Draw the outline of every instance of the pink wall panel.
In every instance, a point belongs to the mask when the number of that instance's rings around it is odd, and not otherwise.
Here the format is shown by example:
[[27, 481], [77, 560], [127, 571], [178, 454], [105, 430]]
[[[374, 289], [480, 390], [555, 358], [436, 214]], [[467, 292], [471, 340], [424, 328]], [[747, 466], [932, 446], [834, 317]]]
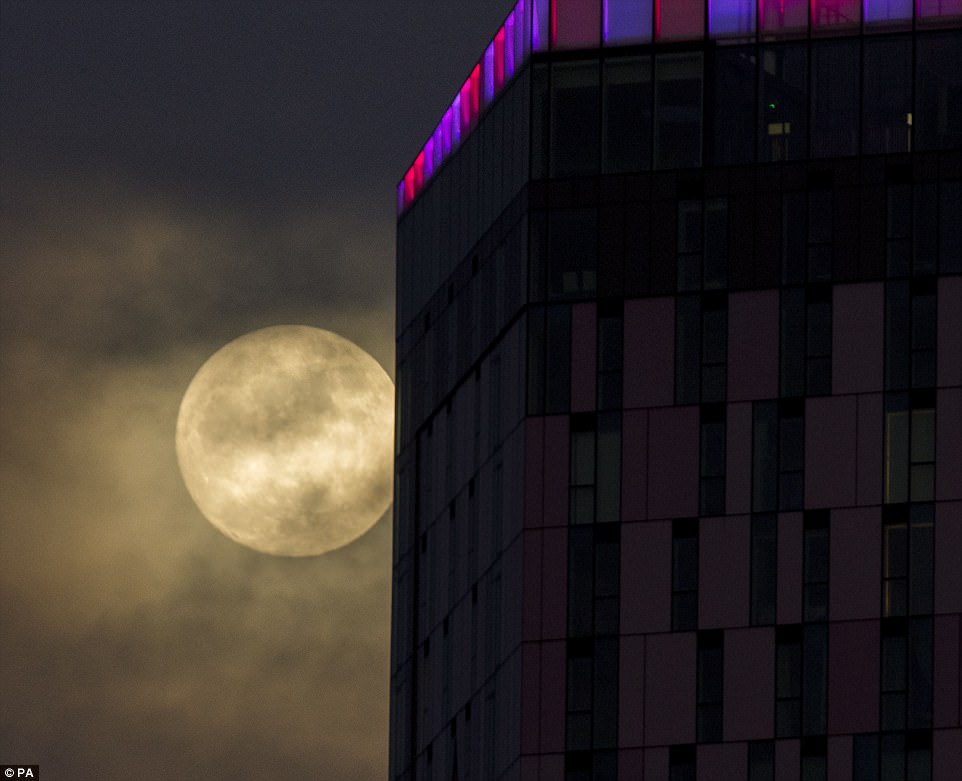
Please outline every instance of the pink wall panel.
[[776, 740], [775, 745], [775, 770], [774, 777], [780, 781], [798, 781], [800, 776], [800, 741], [796, 738], [786, 740]]
[[693, 742], [695, 737], [695, 688], [696, 634], [691, 632], [650, 636], [647, 641], [645, 685], [646, 697], [645, 732], [646, 744], [657, 745]]
[[541, 645], [537, 643], [526, 643], [522, 649], [521, 734], [521, 753], [526, 754], [539, 753], [540, 743], [540, 717]]
[[830, 733], [850, 733], [874, 731], [878, 729], [879, 651], [879, 625], [877, 621], [852, 622], [846, 621], [829, 624], [828, 703], [828, 727]]
[[544, 483], [543, 516], [545, 525], [558, 526], [566, 526], [568, 521], [569, 445], [569, 421], [567, 415], [544, 418]]
[[568, 532], [566, 528], [545, 529], [543, 539], [542, 570], [542, 636], [547, 639], [563, 638], [567, 636], [567, 570], [568, 566], [567, 541]]
[[934, 687], [933, 716], [933, 725], [937, 728], [962, 726], [960, 710], [962, 703], [960, 687], [960, 662], [962, 662], [962, 649], [960, 649], [960, 617], [956, 615], [935, 616], [934, 623], [934, 679], [938, 684]]
[[727, 396], [730, 401], [753, 400], [777, 397], [779, 368], [779, 296], [776, 290], [729, 294], [728, 307], [729, 338], [728, 343], [728, 387]]
[[624, 301], [624, 408], [672, 405], [674, 398], [674, 300], [669, 298]]
[[746, 746], [742, 744], [719, 743], [717, 744], [705, 744], [697, 746], [696, 763], [696, 775], [699, 781], [730, 781], [747, 777], [747, 753]]
[[565, 748], [565, 688], [564, 683], [566, 676], [566, 641], [542, 643], [541, 675], [540, 745], [543, 753], [563, 752]]
[[851, 736], [829, 737], [827, 743], [827, 781], [851, 781], [852, 775], [852, 761], [853, 741]]
[[618, 725], [619, 733], [618, 742], [619, 746], [642, 746], [644, 742], [644, 681], [645, 659], [645, 638], [640, 636], [622, 636], [620, 640], [619, 655], [619, 720]]
[[774, 630], [770, 627], [747, 628], [725, 632], [723, 705], [724, 711], [724, 738], [728, 741], [748, 740], [769, 737], [774, 731]]
[[883, 380], [884, 288], [884, 284], [880, 282], [846, 285], [836, 285], [833, 292], [833, 315], [832, 376], [833, 393], [839, 394], [878, 391], [882, 390]]
[[597, 380], [597, 322], [596, 305], [592, 303], [573, 304], [571, 311], [571, 412], [594, 411]]
[[599, 0], [553, 0], [554, 18], [552, 30], [552, 46], [557, 49], [570, 48], [596, 48], [600, 45], [601, 27], [601, 9]]
[[801, 619], [802, 537], [802, 513], [781, 513], [778, 518], [777, 545], [777, 623], [798, 623]]
[[933, 730], [933, 770], [932, 781], [958, 781], [959, 769], [962, 765], [962, 729], [954, 729], [950, 730]]
[[524, 422], [525, 436], [524, 501], [524, 527], [538, 527], [542, 525], [543, 507], [544, 431], [544, 418], [529, 418]]
[[542, 629], [542, 537], [541, 531], [525, 531], [523, 535], [523, 554], [522, 639], [528, 641], [541, 639]]
[[620, 624], [622, 633], [628, 634], [666, 631], [670, 629], [671, 577], [671, 521], [623, 524], [621, 532], [621, 569]]
[[644, 410], [627, 410], [623, 413], [622, 424], [622, 520], [627, 521], [642, 520], [647, 517], [647, 455], [648, 441], [647, 422], [648, 412]]
[[962, 502], [936, 504], [935, 539], [935, 612], [940, 613], [962, 613], [962, 539]]
[[962, 388], [948, 388], [939, 390], [937, 394], [936, 427], [936, 499], [941, 500], [962, 499]]
[[633, 750], [623, 750], [618, 752], [618, 775], [619, 781], [643, 781], [644, 777], [644, 760], [646, 752], [640, 749]]
[[857, 397], [858, 414], [857, 429], [857, 450], [858, 458], [856, 466], [857, 500], [858, 505], [880, 504], [882, 500], [883, 470], [883, 432], [884, 426], [883, 395], [879, 393], [861, 395]]
[[750, 403], [728, 404], [726, 427], [727, 444], [726, 465], [726, 511], [730, 514], [748, 513], [751, 509], [752, 431], [752, 407]]
[[830, 533], [829, 606], [831, 621], [874, 618], [879, 616], [881, 585], [881, 520], [879, 507], [836, 510], [832, 512]]
[[749, 616], [750, 530], [750, 519], [746, 516], [725, 516], [702, 519], [699, 529], [699, 554], [698, 625], [700, 629], [722, 628], [747, 625]]
[[806, 507], [834, 507], [855, 505], [856, 491], [856, 400], [854, 396], [840, 397], [810, 398], [806, 400], [805, 421], [805, 473], [804, 478]]
[[697, 515], [699, 467], [699, 408], [694, 406], [652, 410], [649, 417], [648, 518], [662, 518], [692, 516]]
[[946, 277], [939, 280], [937, 305], [938, 317], [937, 348], [937, 381], [939, 386], [962, 386], [962, 277]]

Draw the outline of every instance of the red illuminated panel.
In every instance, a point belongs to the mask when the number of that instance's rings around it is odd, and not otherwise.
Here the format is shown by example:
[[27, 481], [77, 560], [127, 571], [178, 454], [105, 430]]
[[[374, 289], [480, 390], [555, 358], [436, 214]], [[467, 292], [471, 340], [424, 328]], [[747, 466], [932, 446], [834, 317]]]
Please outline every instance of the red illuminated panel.
[[494, 41], [494, 71], [493, 75], [494, 85], [494, 91], [499, 92], [502, 88], [505, 81], [505, 27], [501, 27], [495, 36]]
[[668, 41], [673, 40], [695, 40], [704, 36], [705, 0], [656, 0], [655, 9], [655, 34], [656, 40]]
[[469, 78], [470, 90], [470, 125], [473, 126], [480, 114], [481, 82], [481, 65], [479, 64], [474, 67]]
[[601, 29], [601, 3], [597, 0], [552, 0], [552, 49], [569, 49], [597, 47], [600, 43]]

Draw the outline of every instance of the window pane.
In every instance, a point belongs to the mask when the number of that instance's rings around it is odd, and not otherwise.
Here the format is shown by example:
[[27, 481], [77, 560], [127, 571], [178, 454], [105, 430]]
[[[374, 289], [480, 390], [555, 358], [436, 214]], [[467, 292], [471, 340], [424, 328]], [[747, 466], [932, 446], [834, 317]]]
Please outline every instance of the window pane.
[[705, 6], [705, 0], [655, 0], [656, 6], [655, 20], [656, 30], [656, 39], [661, 41], [674, 40], [696, 40], [703, 37], [703, 30]]
[[824, 623], [806, 626], [804, 637], [803, 672], [804, 690], [802, 697], [803, 705], [803, 734], [808, 735], [824, 734], [826, 722], [827, 666], [827, 627]]
[[935, 413], [933, 409], [918, 409], [911, 412], [911, 459], [913, 463], [922, 462], [931, 462], [935, 460]]
[[761, 53], [760, 70], [759, 158], [763, 161], [775, 161], [803, 158], [807, 156], [808, 79], [807, 46], [792, 44], [764, 48]]
[[830, 157], [856, 154], [858, 147], [859, 108], [859, 40], [849, 40], [842, 42], [823, 42], [813, 46], [811, 97], [812, 111], [812, 154], [816, 157]]
[[620, 413], [606, 413], [598, 417], [597, 467], [597, 509], [596, 520], [600, 522], [617, 522], [620, 518], [621, 460], [621, 442]]
[[606, 45], [614, 45], [650, 41], [652, 28], [653, 8], [653, 0], [604, 0], [603, 36]]
[[751, 622], [754, 626], [774, 623], [777, 574], [776, 563], [777, 559], [776, 528], [775, 516], [766, 515], [752, 517], [751, 568]]
[[807, 31], [808, 23], [808, 0], [759, 0], [759, 25], [761, 34], [767, 38], [777, 38], [803, 34]]
[[861, 14], [860, 4], [861, 0], [813, 0], [811, 6], [813, 31], [834, 32], [858, 28]]
[[879, 748], [877, 735], [873, 734], [854, 735], [853, 742], [853, 781], [878, 781], [879, 773], [878, 756]]
[[711, 108], [714, 121], [714, 128], [710, 136], [712, 160], [716, 165], [753, 162], [755, 151], [756, 69], [757, 59], [754, 47], [745, 49], [718, 49], [715, 55], [715, 68], [714, 103]]
[[753, 435], [753, 511], [768, 511], [776, 509], [777, 485], [777, 405], [770, 403], [755, 403], [754, 408]]
[[651, 143], [651, 67], [650, 58], [638, 58], [606, 61], [604, 68], [604, 122], [603, 171], [613, 173], [646, 170], [650, 167]]
[[597, 256], [597, 211], [593, 209], [566, 209], [554, 211], [550, 214], [549, 228], [550, 293], [554, 296], [562, 296], [594, 291], [596, 284]]
[[920, 25], [929, 24], [950, 24], [962, 20], [962, 0], [917, 0], [917, 18]]
[[567, 63], [557, 64], [552, 67], [551, 113], [551, 176], [564, 176], [597, 172], [599, 153], [599, 66], [596, 61], [583, 63]]
[[890, 503], [899, 503], [908, 501], [908, 455], [909, 441], [908, 412], [890, 412], [886, 414], [885, 439], [885, 502]]
[[888, 29], [892, 27], [909, 27], [912, 19], [912, 0], [863, 0], [863, 4], [866, 28], [876, 28], [880, 30]]
[[698, 54], [673, 54], [657, 56], [655, 63], [656, 82], [655, 137], [655, 167], [661, 169], [691, 167], [700, 165], [702, 140], [702, 56]]
[[774, 781], [774, 741], [756, 741], [749, 744], [749, 781]]
[[880, 770], [881, 781], [905, 781], [905, 770], [904, 735], [900, 734], [881, 735]]
[[677, 299], [676, 308], [676, 340], [675, 344], [676, 398], [678, 404], [696, 403], [700, 400], [701, 368], [701, 302], [699, 296], [682, 296]]
[[916, 106], [913, 125], [913, 148], [919, 150], [956, 148], [962, 145], [962, 31], [956, 31], [944, 35], [932, 36], [920, 36], [917, 41], [916, 89]]

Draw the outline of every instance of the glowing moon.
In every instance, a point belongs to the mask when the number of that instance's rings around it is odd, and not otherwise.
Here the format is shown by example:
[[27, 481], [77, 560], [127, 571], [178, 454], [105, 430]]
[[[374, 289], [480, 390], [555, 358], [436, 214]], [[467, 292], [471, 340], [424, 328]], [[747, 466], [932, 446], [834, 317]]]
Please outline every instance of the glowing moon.
[[274, 555], [293, 556], [317, 555], [344, 546], [363, 534], [381, 517], [393, 499], [394, 384], [374, 358], [353, 343], [329, 331], [303, 326], [274, 326], [235, 339], [212, 355], [194, 376], [181, 402], [176, 429], [176, 449], [179, 466], [189, 492], [205, 517], [230, 539], [256, 550]]

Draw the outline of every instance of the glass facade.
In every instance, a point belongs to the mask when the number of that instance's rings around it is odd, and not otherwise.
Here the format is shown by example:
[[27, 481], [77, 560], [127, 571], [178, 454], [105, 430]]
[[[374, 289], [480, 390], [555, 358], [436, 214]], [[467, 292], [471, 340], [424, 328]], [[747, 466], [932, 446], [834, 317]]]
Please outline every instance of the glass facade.
[[398, 188], [397, 427], [391, 718], [391, 781], [630, 779], [955, 779], [962, 764], [962, 172], [962, 6], [950, 0], [518, 0], [407, 172]]

